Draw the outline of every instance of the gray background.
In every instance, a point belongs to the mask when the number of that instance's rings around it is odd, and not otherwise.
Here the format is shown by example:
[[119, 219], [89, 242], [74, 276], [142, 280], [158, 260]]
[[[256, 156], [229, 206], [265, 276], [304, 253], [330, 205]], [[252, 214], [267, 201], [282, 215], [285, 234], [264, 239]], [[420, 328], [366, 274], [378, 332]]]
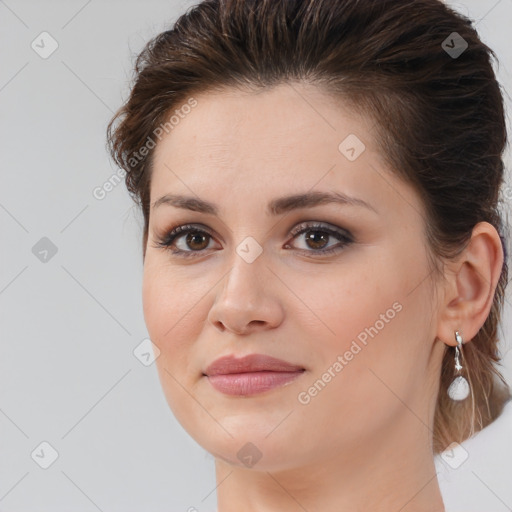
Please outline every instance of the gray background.
[[[193, 1], [0, 1], [0, 43], [3, 50], [0, 71], [0, 139], [2, 143], [0, 204], [1, 248], [0, 285], [0, 508], [3, 512], [52, 511], [185, 511], [194, 506], [199, 511], [215, 510], [216, 501], [213, 458], [197, 445], [176, 422], [165, 401], [154, 365], [146, 366], [132, 353], [147, 336], [141, 309], [141, 220], [121, 182], [101, 200], [95, 198], [92, 190], [103, 185], [117, 170], [108, 160], [105, 148], [105, 126], [127, 95], [134, 57], [149, 38], [167, 28]], [[470, 458], [456, 471], [438, 460], [442, 489], [449, 512], [503, 512], [512, 508], [512, 414], [465, 444]], [[467, 0], [450, 4], [477, 21], [481, 37], [495, 50], [500, 60], [499, 77], [506, 91], [511, 92], [512, 61], [510, 27], [512, 0]], [[503, 331], [504, 375], [512, 383], [511, 318], [512, 302], [509, 289]], [[39, 35], [46, 30], [58, 44], [58, 49], [45, 60], [30, 45], [39, 42], [41, 52], [52, 48], [47, 35], [43, 50]], [[50, 450], [39, 445], [46, 440], [59, 454], [47, 470], [39, 466], [50, 460]], [[506, 196], [512, 199], [512, 189], [507, 187]]]

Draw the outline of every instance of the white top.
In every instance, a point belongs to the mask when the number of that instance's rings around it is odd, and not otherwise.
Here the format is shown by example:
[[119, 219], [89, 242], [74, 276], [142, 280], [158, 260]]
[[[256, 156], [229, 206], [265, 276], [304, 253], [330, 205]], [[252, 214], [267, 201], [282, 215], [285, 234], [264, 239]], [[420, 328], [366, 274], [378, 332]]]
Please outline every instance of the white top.
[[439, 483], [447, 512], [509, 512], [512, 507], [512, 399], [506, 403], [503, 412], [495, 421], [479, 432], [459, 445], [436, 456], [435, 460]]

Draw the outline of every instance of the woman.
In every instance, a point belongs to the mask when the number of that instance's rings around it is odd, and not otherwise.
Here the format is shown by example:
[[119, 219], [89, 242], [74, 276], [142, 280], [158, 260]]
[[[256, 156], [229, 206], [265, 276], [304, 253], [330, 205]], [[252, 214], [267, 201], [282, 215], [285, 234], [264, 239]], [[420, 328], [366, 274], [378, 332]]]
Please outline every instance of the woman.
[[502, 96], [491, 65], [492, 51], [481, 42], [470, 21], [436, 0], [319, 0], [206, 0], [187, 12], [173, 26], [150, 41], [138, 58], [131, 96], [108, 125], [111, 156], [126, 172], [127, 187], [143, 211], [144, 313], [148, 331], [159, 355], [156, 362], [162, 387], [172, 412], [192, 437], [216, 459], [218, 511], [354, 510], [436, 512], [445, 510], [434, 468], [434, 455], [469, 437], [498, 418], [511, 392], [498, 370], [497, 332], [507, 279], [505, 243], [499, 208], [506, 137]]

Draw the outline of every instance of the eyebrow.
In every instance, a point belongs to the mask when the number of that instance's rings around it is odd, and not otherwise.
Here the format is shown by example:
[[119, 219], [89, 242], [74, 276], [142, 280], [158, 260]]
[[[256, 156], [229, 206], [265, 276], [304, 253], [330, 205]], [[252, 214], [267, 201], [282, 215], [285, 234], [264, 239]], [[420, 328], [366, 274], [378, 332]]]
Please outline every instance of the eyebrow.
[[[366, 208], [376, 213], [378, 213], [373, 206], [361, 199], [349, 196], [343, 193], [337, 192], [325, 192], [316, 191], [299, 194], [285, 196], [274, 199], [268, 203], [266, 214], [277, 216], [293, 210], [333, 203]], [[166, 194], [153, 203], [152, 208], [155, 209], [162, 205], [169, 205], [179, 208], [218, 216], [219, 210], [215, 204], [205, 200], [195, 197], [176, 194]]]

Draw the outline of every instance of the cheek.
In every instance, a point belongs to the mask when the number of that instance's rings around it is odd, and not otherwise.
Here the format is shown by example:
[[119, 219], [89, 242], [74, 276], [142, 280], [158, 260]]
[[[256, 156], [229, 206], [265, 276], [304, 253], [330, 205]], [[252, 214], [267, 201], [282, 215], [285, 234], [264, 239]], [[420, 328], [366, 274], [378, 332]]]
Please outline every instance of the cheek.
[[304, 298], [305, 303], [312, 304], [313, 320], [316, 316], [316, 328], [321, 330], [322, 344], [329, 352], [334, 349], [338, 354], [349, 348], [352, 340], [357, 339], [362, 343], [370, 337], [369, 328], [376, 323], [379, 331], [383, 328], [381, 315], [386, 315], [393, 319], [396, 312], [393, 305], [400, 296], [399, 287], [395, 281], [388, 279], [389, 273], [377, 277], [379, 272], [375, 269], [371, 270], [368, 265], [358, 267], [350, 267], [350, 271], [330, 272], [330, 276], [318, 276], [307, 284], [303, 282], [307, 294]]
[[[312, 348], [319, 357], [315, 378], [319, 377], [337, 361], [339, 356], [343, 356], [343, 378], [334, 379], [347, 391], [353, 386], [352, 393], [372, 399], [373, 388], [378, 387], [385, 394], [389, 392], [369, 370], [373, 369], [375, 373], [399, 389], [403, 389], [413, 375], [417, 359], [424, 355], [420, 345], [423, 334], [427, 332], [426, 299], [429, 295], [426, 281], [415, 289], [415, 283], [420, 283], [425, 275], [419, 256], [416, 266], [410, 265], [408, 269], [398, 256], [386, 258], [381, 256], [370, 265], [365, 262], [350, 267], [350, 272], [338, 272], [336, 279], [313, 278], [304, 289], [309, 291], [304, 301], [313, 305], [313, 322], [306, 337], [319, 340]], [[303, 331], [309, 327], [303, 322]]]
[[177, 332], [189, 323], [185, 317], [188, 311], [194, 315], [194, 304], [199, 299], [195, 297], [200, 291], [194, 289], [193, 282], [187, 281], [181, 278], [178, 273], [172, 271], [163, 262], [147, 260], [144, 269], [142, 288], [142, 296], [144, 316], [149, 333], [162, 343], [174, 337]]
[[192, 307], [195, 301], [192, 293], [184, 293], [184, 283], [180, 283], [164, 264], [156, 265], [149, 258], [145, 264], [142, 285], [142, 297], [144, 317], [148, 333], [151, 340], [159, 349], [160, 353], [155, 363], [163, 391], [170, 409], [179, 417], [188, 415], [181, 411], [187, 411], [190, 406], [190, 398], [183, 388], [189, 389], [196, 377], [195, 373], [191, 371], [190, 350], [196, 335], [190, 331], [197, 322], [194, 323], [194, 313], [197, 314], [197, 308]]
[[193, 373], [186, 374], [186, 369], [195, 368], [197, 361], [192, 361], [194, 343], [199, 337], [208, 313], [208, 303], [206, 295], [215, 283], [206, 279], [203, 273], [194, 278], [184, 274], [178, 270], [172, 269], [164, 262], [148, 260], [148, 264], [144, 268], [142, 288], [142, 297], [144, 317], [148, 332], [151, 339], [160, 349], [160, 355], [156, 362], [158, 367], [165, 367], [175, 376], [181, 375], [181, 379], [193, 379]]
[[[185, 326], [189, 325], [190, 318], [186, 314], [190, 307], [190, 294], [183, 291], [183, 286], [172, 277], [171, 273], [164, 270], [165, 267], [153, 265], [146, 265], [144, 269], [142, 291], [142, 298], [144, 318], [149, 335], [153, 343], [159, 347], [160, 355], [156, 362], [160, 370], [163, 365], [174, 373], [173, 366], [184, 357], [185, 341], [186, 337], [184, 331]], [[192, 309], [189, 314], [194, 314]]]
[[[144, 269], [142, 288], [142, 298], [144, 318], [148, 331], [153, 342], [161, 348], [162, 335], [168, 327], [165, 326], [169, 323], [169, 316], [173, 316], [173, 310], [169, 308], [168, 300], [170, 295], [165, 277], [154, 267], [148, 267], [146, 259], [146, 265]], [[163, 315], [164, 311], [166, 311], [167, 315]]]

